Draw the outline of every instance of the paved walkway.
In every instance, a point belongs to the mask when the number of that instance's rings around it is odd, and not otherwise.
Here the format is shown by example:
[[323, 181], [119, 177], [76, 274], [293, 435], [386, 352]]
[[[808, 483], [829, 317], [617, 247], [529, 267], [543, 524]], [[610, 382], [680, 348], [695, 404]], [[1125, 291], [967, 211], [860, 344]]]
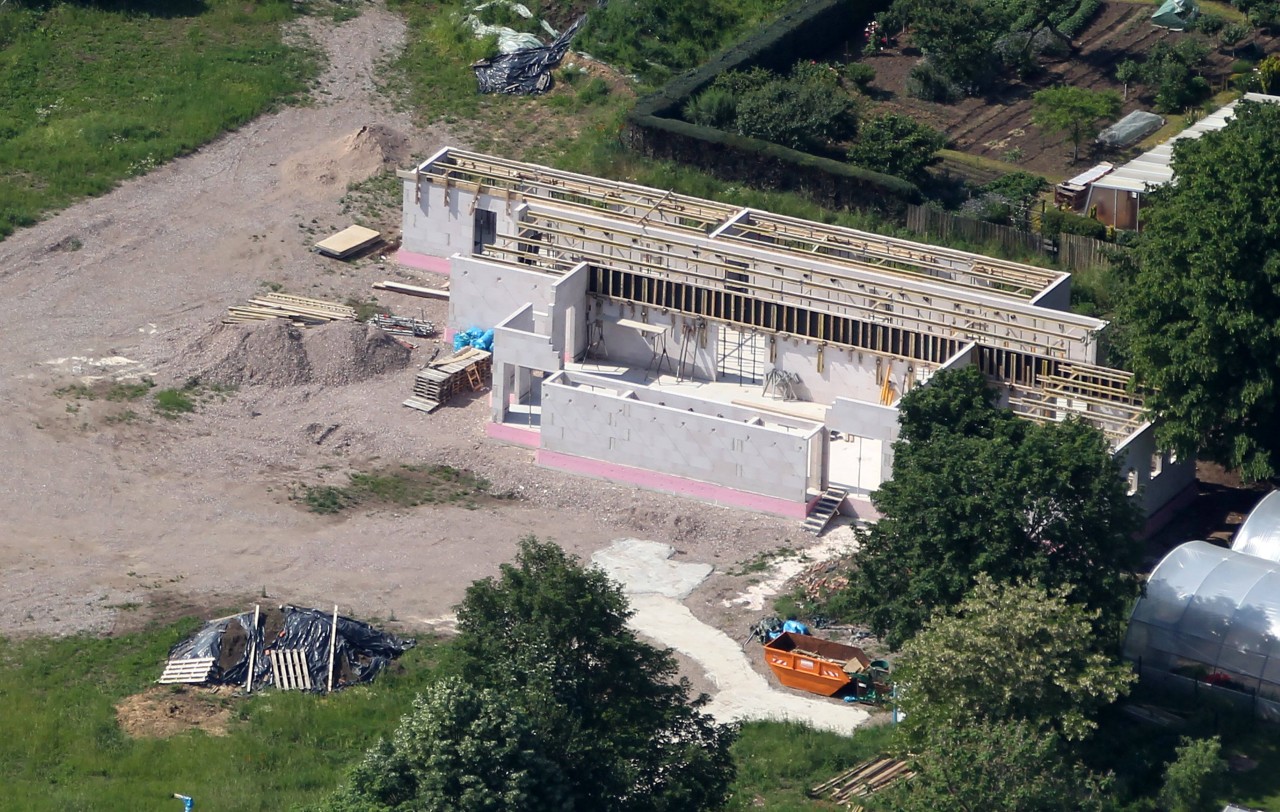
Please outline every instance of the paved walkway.
[[635, 612], [630, 624], [638, 632], [697, 661], [717, 689], [707, 710], [721, 722], [756, 720], [795, 720], [819, 729], [847, 735], [869, 718], [869, 713], [857, 707], [772, 689], [764, 678], [753, 669], [740, 643], [696, 618], [681, 602], [711, 572], [711, 565], [671, 562], [674, 549], [668, 545], [634, 539], [621, 539], [592, 556], [592, 560], [622, 585]]

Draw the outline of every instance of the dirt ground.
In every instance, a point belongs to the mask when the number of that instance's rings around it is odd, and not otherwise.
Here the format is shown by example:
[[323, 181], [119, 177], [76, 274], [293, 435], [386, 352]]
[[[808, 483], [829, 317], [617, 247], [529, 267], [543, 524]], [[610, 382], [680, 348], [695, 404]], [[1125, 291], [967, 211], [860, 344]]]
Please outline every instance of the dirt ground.
[[[1191, 36], [1158, 28], [1150, 24], [1153, 5], [1140, 3], [1106, 2], [1091, 22], [1073, 41], [1077, 49], [1070, 59], [1044, 62], [1044, 70], [1028, 82], [1012, 82], [989, 96], [964, 99], [955, 105], [941, 105], [913, 99], [906, 95], [907, 76], [922, 56], [905, 35], [896, 47], [862, 60], [877, 71], [872, 87], [877, 109], [907, 114], [947, 134], [956, 150], [1007, 163], [1010, 170], [1023, 169], [1062, 179], [1087, 167], [1092, 159], [1127, 160], [1131, 151], [1115, 155], [1089, 154], [1083, 144], [1079, 164], [1071, 164], [1072, 145], [1064, 134], [1047, 134], [1031, 123], [1032, 95], [1041, 88], [1061, 84], [1122, 93], [1123, 85], [1115, 81], [1114, 68], [1121, 60], [1145, 55], [1159, 40]], [[1234, 58], [1230, 52], [1214, 50], [1208, 58], [1204, 75], [1215, 89], [1228, 77]], [[1154, 91], [1137, 84], [1131, 87], [1122, 115], [1137, 109], [1152, 110]], [[1252, 44], [1269, 54], [1280, 48], [1278, 39], [1256, 32], [1236, 49], [1241, 51]]]
[[227, 726], [231, 719], [231, 696], [233, 689], [228, 687], [211, 688], [177, 685], [152, 687], [141, 693], [127, 697], [116, 706], [116, 716], [122, 730], [132, 737], [165, 738], [192, 730], [201, 730], [212, 736], [227, 735]]
[[[171, 420], [154, 413], [148, 401], [121, 402], [56, 394], [75, 383], [154, 377], [158, 386], [179, 386], [206, 367], [225, 309], [269, 288], [334, 300], [368, 297], [371, 282], [393, 277], [438, 286], [441, 280], [406, 275], [376, 253], [349, 265], [312, 253], [312, 242], [350, 223], [340, 204], [348, 185], [459, 141], [442, 125], [421, 129], [376, 91], [377, 66], [403, 44], [404, 24], [375, 4], [345, 24], [307, 17], [298, 25], [329, 54], [312, 103], [268, 115], [103, 197], [83, 202], [0, 243], [0, 404], [0, 484], [6, 531], [0, 541], [0, 634], [107, 633], [190, 612], [241, 608], [260, 596], [307, 605], [340, 604], [344, 611], [420, 628], [449, 611], [472, 580], [494, 574], [528, 532], [556, 540], [583, 558], [621, 535], [665, 541], [691, 559], [726, 567], [764, 551], [810, 541], [793, 523], [537, 469], [529, 451], [497, 445], [482, 434], [488, 402], [483, 394], [428, 416], [403, 407], [416, 369], [438, 345], [421, 339], [407, 368], [350, 383], [247, 384], [229, 392], [207, 392], [195, 413]], [[402, 463], [446, 464], [473, 470], [518, 498], [481, 506], [367, 510], [335, 518], [308, 513], [291, 498], [298, 484], [344, 483], [348, 471]], [[441, 303], [387, 301], [397, 312], [445, 322]]]

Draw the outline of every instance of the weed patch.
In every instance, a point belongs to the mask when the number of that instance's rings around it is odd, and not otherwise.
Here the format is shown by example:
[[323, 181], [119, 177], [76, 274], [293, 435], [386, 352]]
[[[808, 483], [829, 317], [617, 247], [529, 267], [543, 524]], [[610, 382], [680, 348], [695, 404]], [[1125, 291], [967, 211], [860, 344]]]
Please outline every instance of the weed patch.
[[193, 412], [197, 406], [190, 390], [186, 389], [167, 388], [156, 392], [154, 397], [153, 404], [156, 411], [166, 417], [175, 418], [183, 414]]
[[407, 508], [433, 504], [450, 504], [476, 509], [481, 499], [504, 498], [490, 493], [490, 482], [470, 472], [446, 466], [406, 465], [395, 468], [386, 468], [371, 472], [353, 472], [348, 475], [349, 483], [344, 486], [320, 485], [303, 485], [296, 489], [293, 497], [313, 512], [333, 515], [357, 507], [393, 506]]
[[279, 102], [303, 92], [317, 62], [305, 52], [283, 45], [279, 25], [293, 15], [291, 3], [280, 0], [246, 4], [230, 0], [210, 0], [155, 14], [136, 11], [128, 4], [11, 4], [0, 10], [0, 122], [0, 238], [79, 198], [108, 192], [119, 180], [142, 173], [174, 157], [191, 152], [224, 131], [243, 124]]

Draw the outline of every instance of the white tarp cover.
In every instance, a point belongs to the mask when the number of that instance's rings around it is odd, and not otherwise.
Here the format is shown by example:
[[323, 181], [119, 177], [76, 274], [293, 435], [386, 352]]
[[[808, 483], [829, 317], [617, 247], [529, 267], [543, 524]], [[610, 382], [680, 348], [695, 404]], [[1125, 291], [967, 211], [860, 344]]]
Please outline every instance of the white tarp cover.
[[1273, 491], [1261, 500], [1250, 513], [1235, 535], [1231, 549], [1238, 552], [1245, 553], [1275, 562], [1280, 562], [1280, 491]]
[[1140, 664], [1144, 673], [1150, 670], [1169, 672], [1273, 701], [1280, 700], [1280, 563], [1222, 548], [1201, 540], [1185, 543], [1170, 552], [1151, 574], [1145, 593], [1134, 609], [1124, 646], [1124, 657]]

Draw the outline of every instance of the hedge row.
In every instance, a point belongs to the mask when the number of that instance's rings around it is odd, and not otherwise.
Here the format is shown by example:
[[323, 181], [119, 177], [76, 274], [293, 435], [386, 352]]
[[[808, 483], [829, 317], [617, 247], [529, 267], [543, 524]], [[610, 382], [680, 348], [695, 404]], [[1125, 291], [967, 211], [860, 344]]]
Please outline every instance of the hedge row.
[[823, 206], [839, 208], [854, 206], [876, 208], [887, 212], [902, 209], [906, 203], [920, 201], [920, 191], [915, 185], [905, 180], [762, 141], [678, 120], [651, 116], [631, 116], [622, 135], [627, 146], [651, 157], [696, 165], [726, 179], [748, 182], [756, 186], [802, 192]]
[[761, 141], [686, 122], [679, 118], [687, 100], [709, 86], [723, 72], [760, 67], [783, 73], [799, 60], [832, 50], [858, 34], [863, 25], [888, 5], [888, 0], [796, 0], [773, 21], [742, 41], [719, 52], [703, 66], [678, 75], [658, 91], [638, 101], [628, 120], [624, 136], [630, 146], [650, 156], [694, 164], [727, 179], [749, 181], [754, 185], [803, 191], [825, 205], [897, 208], [920, 199], [918, 187], [907, 181]]

